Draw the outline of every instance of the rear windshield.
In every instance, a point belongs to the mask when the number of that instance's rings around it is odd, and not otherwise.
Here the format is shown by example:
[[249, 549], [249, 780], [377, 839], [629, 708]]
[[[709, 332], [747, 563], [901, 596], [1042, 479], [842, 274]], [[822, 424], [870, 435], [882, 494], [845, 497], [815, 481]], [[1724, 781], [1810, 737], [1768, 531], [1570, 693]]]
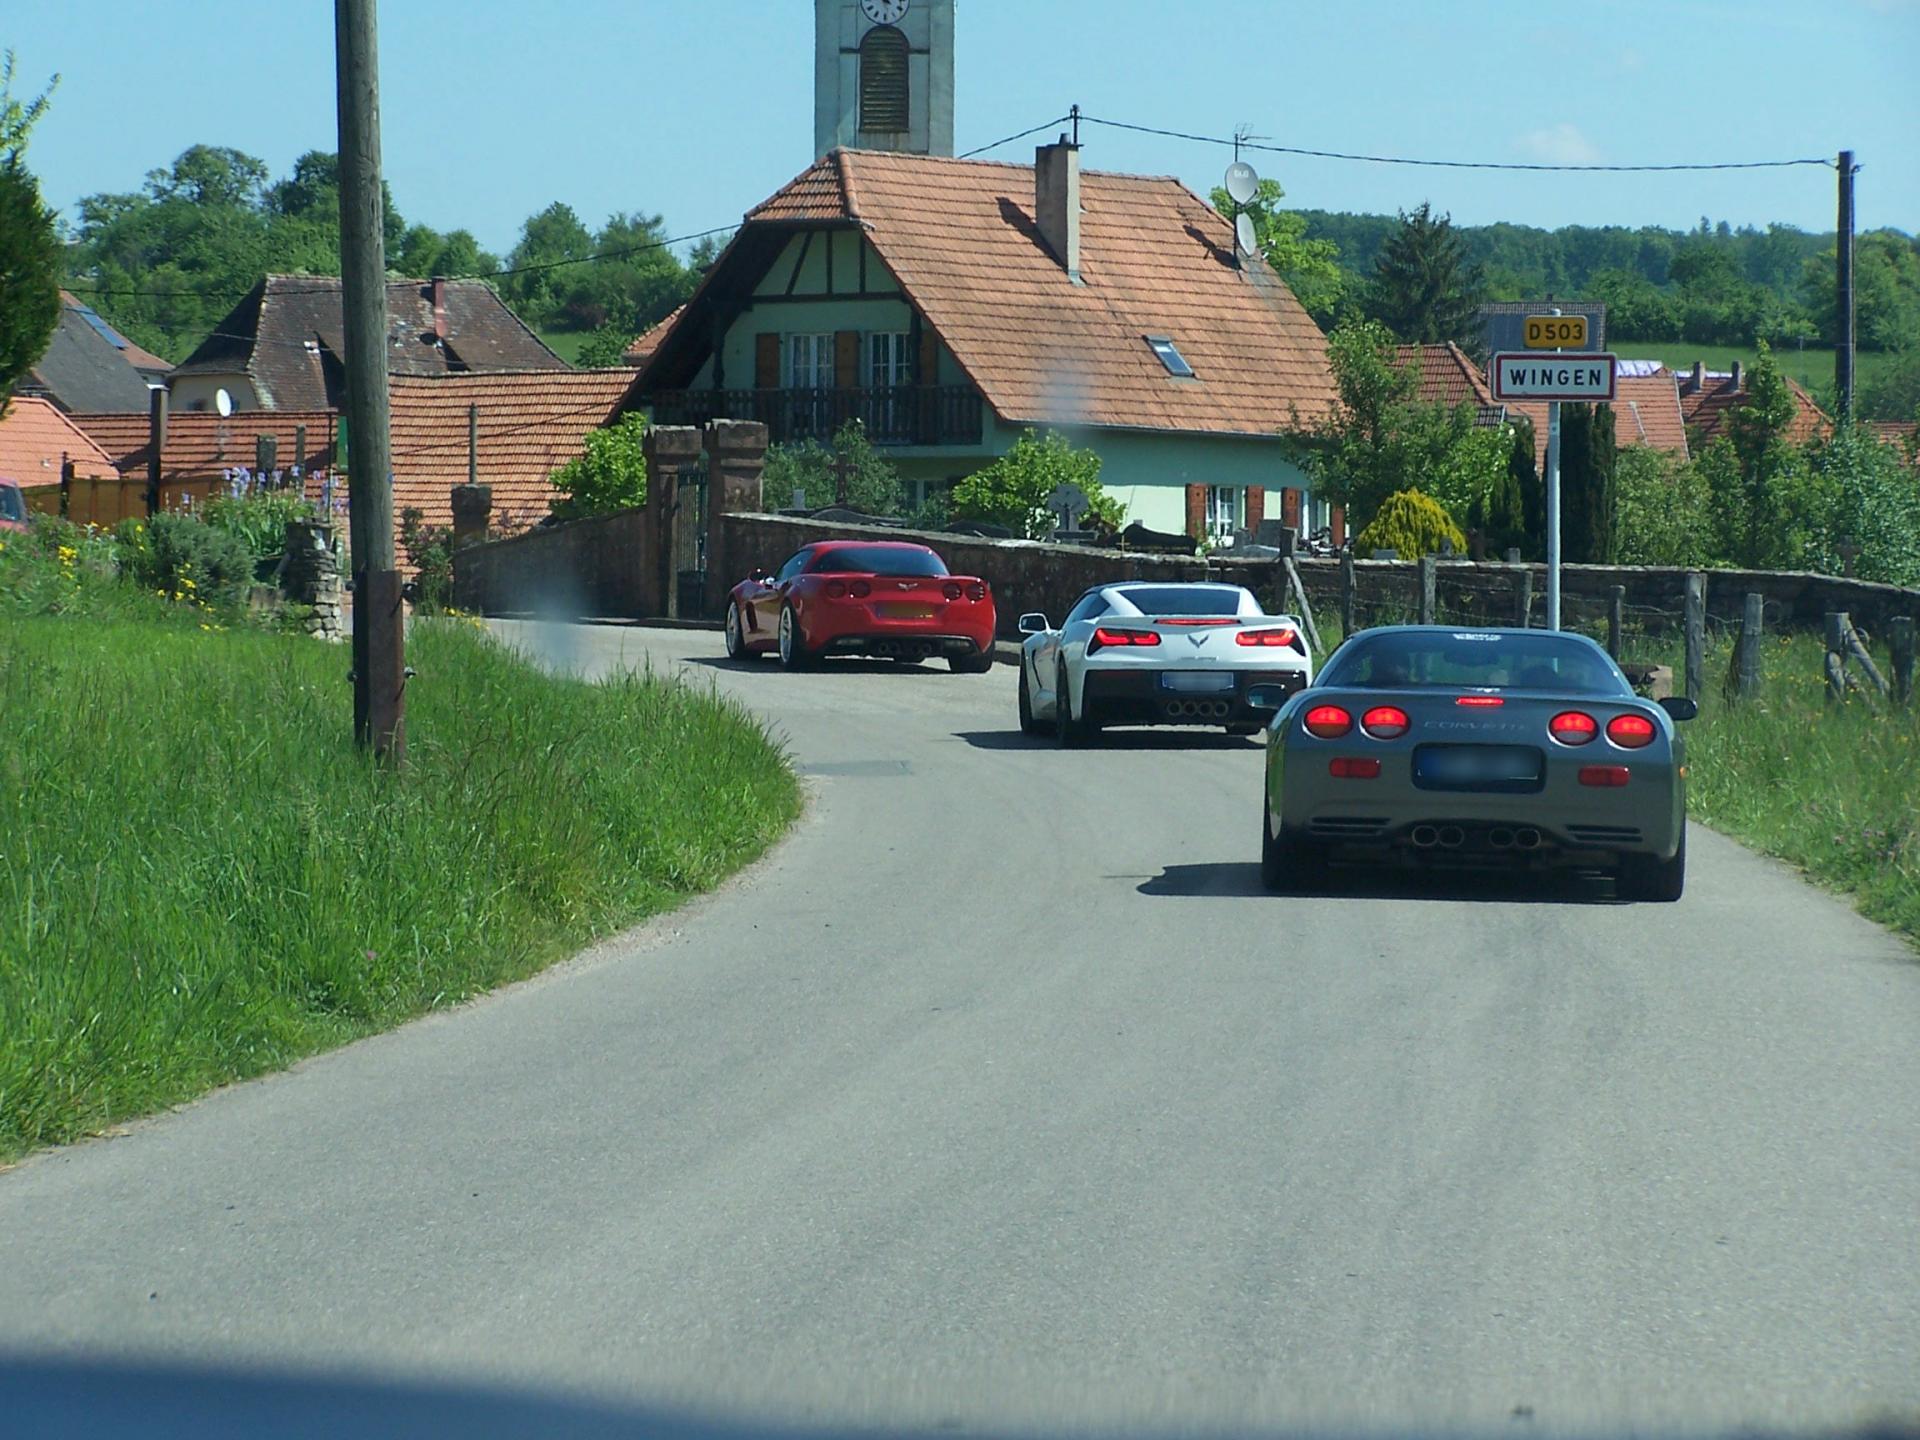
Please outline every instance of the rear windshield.
[[926, 550], [886, 545], [845, 545], [821, 552], [810, 569], [815, 573], [847, 573], [910, 576], [945, 576], [949, 573], [938, 555]]
[[28, 517], [22, 493], [19, 489], [9, 485], [0, 485], [0, 519], [25, 523]]
[[1389, 688], [1471, 688], [1504, 687], [1555, 692], [1614, 695], [1627, 693], [1622, 676], [1586, 641], [1544, 631], [1523, 635], [1486, 632], [1404, 631], [1357, 636], [1331, 658], [1319, 678], [1320, 685]]
[[1227, 587], [1174, 585], [1170, 586], [1132, 586], [1116, 592], [1145, 616], [1233, 616], [1239, 613], [1243, 597], [1240, 589]]

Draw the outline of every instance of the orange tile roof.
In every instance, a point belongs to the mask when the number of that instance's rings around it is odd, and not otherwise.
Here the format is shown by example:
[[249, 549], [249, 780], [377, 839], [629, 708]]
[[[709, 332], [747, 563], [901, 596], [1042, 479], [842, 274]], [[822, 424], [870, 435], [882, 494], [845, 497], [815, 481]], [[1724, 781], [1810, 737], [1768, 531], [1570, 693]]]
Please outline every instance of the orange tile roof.
[[637, 375], [632, 368], [598, 370], [473, 373], [440, 377], [392, 376], [390, 387], [395, 516], [408, 507], [420, 509], [427, 525], [451, 524], [450, 489], [468, 480], [469, 405], [479, 407], [478, 477], [492, 489], [493, 524], [507, 530], [525, 529], [548, 514], [554, 494], [547, 478], [552, 470], [583, 453], [586, 434], [607, 422]]
[[[1323, 334], [1280, 279], [1260, 261], [1236, 268], [1231, 225], [1177, 180], [1090, 171], [1082, 173], [1082, 285], [1075, 285], [1040, 239], [1034, 222], [1035, 180], [1032, 166], [842, 149], [827, 155], [749, 215], [729, 254], [748, 253], [748, 236], [779, 223], [857, 224], [908, 296], [997, 414], [1011, 423], [1067, 423], [1210, 434], [1274, 435], [1297, 413], [1308, 424], [1329, 411], [1335, 398]], [[1171, 336], [1197, 377], [1175, 380], [1143, 340], [1148, 334]], [[724, 259], [709, 272], [706, 291], [730, 268]], [[650, 374], [648, 388], [670, 388]]]
[[22, 488], [61, 483], [63, 459], [73, 464], [76, 477], [113, 478], [117, 473], [108, 454], [47, 399], [23, 396], [14, 398], [0, 418], [0, 478], [16, 481]]
[[624, 364], [637, 367], [643, 365], [686, 308], [682, 305], [637, 337], [622, 354]]
[[[1681, 386], [1679, 396], [1686, 422], [1702, 446], [1728, 431], [1729, 412], [1747, 402], [1748, 396], [1744, 373], [1736, 390], [1733, 375], [1708, 372], [1698, 390], [1694, 388], [1689, 377]], [[1806, 390], [1790, 377], [1782, 376], [1796, 403], [1796, 414], [1789, 424], [1786, 438], [1793, 444], [1803, 445], [1830, 432], [1831, 422]]]
[[1864, 421], [1865, 428], [1881, 443], [1892, 446], [1901, 453], [1910, 457], [1916, 465], [1920, 467], [1920, 421]]
[[1415, 397], [1425, 404], [1437, 403], [1452, 407], [1465, 403], [1479, 406], [1495, 404], [1490, 388], [1479, 367], [1453, 342], [1443, 344], [1398, 346], [1396, 359], [1401, 368], [1415, 367], [1420, 382]]
[[[162, 476], [164, 483], [221, 477], [229, 471], [254, 467], [257, 436], [272, 435], [277, 442], [276, 468], [287, 470], [295, 465], [297, 428], [305, 426], [308, 471], [323, 471], [334, 464], [333, 444], [338, 422], [334, 411], [271, 411], [259, 410], [223, 417], [211, 412], [181, 411], [169, 415]], [[119, 473], [146, 473], [151, 421], [143, 414], [102, 413], [77, 415], [72, 419], [107, 452]]]

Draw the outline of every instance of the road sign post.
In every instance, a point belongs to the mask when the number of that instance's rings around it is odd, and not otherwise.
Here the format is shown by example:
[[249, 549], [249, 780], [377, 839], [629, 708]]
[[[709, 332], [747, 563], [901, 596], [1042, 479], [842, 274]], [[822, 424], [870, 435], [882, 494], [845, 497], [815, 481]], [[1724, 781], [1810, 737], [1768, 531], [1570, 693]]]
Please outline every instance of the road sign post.
[[[1611, 402], [1615, 396], [1616, 362], [1612, 353], [1537, 351], [1499, 353], [1492, 357], [1494, 398], [1503, 401], [1530, 400], [1548, 403], [1548, 439], [1546, 484], [1547, 628], [1561, 629], [1561, 505], [1560, 482], [1561, 410], [1562, 402]], [[1528, 343], [1546, 343], [1576, 332], [1573, 326], [1558, 329], [1547, 323], [1534, 330], [1532, 320], [1557, 321], [1563, 317], [1529, 317]], [[1566, 321], [1579, 320], [1578, 334], [1586, 331], [1584, 318], [1570, 315]]]

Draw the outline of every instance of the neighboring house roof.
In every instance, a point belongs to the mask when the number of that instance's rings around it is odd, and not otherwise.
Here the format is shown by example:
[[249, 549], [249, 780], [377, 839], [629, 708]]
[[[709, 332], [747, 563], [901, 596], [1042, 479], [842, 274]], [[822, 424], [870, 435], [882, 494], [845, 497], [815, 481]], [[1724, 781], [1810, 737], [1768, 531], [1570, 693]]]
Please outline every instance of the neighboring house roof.
[[451, 489], [468, 481], [469, 405], [478, 407], [478, 479], [491, 488], [494, 526], [509, 531], [531, 526], [549, 513], [555, 494], [547, 480], [551, 471], [584, 453], [586, 434], [610, 421], [636, 376], [634, 368], [558, 372], [546, 371], [429, 377], [397, 376], [389, 383], [395, 520], [405, 508], [419, 508], [427, 525], [451, 525]]
[[1396, 360], [1401, 368], [1413, 367], [1420, 379], [1415, 398], [1426, 404], [1491, 406], [1495, 404], [1489, 385], [1479, 367], [1453, 342], [1440, 344], [1397, 346]]
[[1864, 421], [1865, 428], [1880, 442], [1890, 445], [1911, 458], [1916, 465], [1920, 465], [1920, 421]]
[[[1744, 374], [1725, 372], [1703, 372], [1697, 385], [1690, 373], [1680, 377], [1679, 396], [1686, 423], [1702, 446], [1728, 431], [1730, 412], [1749, 400]], [[1796, 403], [1796, 413], [1788, 426], [1786, 437], [1793, 444], [1805, 444], [1830, 432], [1831, 422], [1806, 390], [1791, 378], [1782, 376]]]
[[[1309, 424], [1327, 412], [1336, 399], [1322, 333], [1280, 279], [1260, 260], [1236, 268], [1232, 225], [1177, 180], [1088, 171], [1081, 174], [1081, 276], [1076, 286], [1041, 239], [1034, 217], [1035, 179], [1032, 166], [837, 149], [754, 210], [648, 362], [636, 393], [687, 386], [704, 357], [715, 298], [762, 274], [794, 228], [817, 224], [858, 226], [905, 293], [994, 411], [1005, 421], [1271, 436], [1297, 415]], [[1194, 379], [1175, 379], [1144, 341], [1147, 335], [1170, 336], [1196, 373]]]
[[[251, 411], [224, 418], [210, 412], [176, 412], [169, 415], [162, 470], [163, 483], [220, 477], [227, 471], [254, 467], [257, 436], [270, 433], [277, 441], [276, 467], [288, 471], [295, 465], [298, 427], [305, 426], [306, 460], [308, 472], [333, 468], [337, 417], [332, 410], [310, 411]], [[150, 449], [149, 417], [107, 413], [75, 415], [72, 420], [98, 444], [121, 474], [146, 474]]]
[[130, 343], [77, 297], [62, 290], [62, 309], [46, 351], [17, 385], [16, 394], [46, 398], [67, 412], [147, 411], [150, 381], [163, 378], [169, 367], [166, 361]]
[[0, 418], [0, 478], [11, 480], [25, 488], [61, 482], [63, 460], [72, 463], [76, 477], [112, 478], [117, 474], [108, 454], [49, 401], [38, 397], [16, 396]]
[[682, 305], [637, 337], [622, 354], [623, 363], [632, 366], [643, 366], [657, 348], [659, 344], [686, 308]]
[[[245, 373], [264, 409], [336, 409], [344, 400], [344, 323], [340, 281], [337, 277], [269, 275], [254, 287], [174, 373], [175, 377]], [[511, 370], [566, 370], [571, 368], [538, 339], [485, 282], [476, 280], [398, 280], [387, 283], [389, 373], [399, 376]]]

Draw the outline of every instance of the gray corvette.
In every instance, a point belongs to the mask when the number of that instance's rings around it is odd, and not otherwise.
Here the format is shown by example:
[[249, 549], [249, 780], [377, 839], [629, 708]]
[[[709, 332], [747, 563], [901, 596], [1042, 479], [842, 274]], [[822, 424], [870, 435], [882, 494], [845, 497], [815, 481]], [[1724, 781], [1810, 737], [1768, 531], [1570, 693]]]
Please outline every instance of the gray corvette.
[[1362, 631], [1335, 650], [1312, 685], [1294, 694], [1256, 685], [1247, 698], [1274, 710], [1266, 756], [1261, 876], [1269, 889], [1312, 889], [1325, 883], [1333, 859], [1523, 866], [1602, 866], [1614, 869], [1621, 898], [1672, 902], [1681, 896], [1685, 875], [1684, 751], [1673, 722], [1693, 718], [1694, 703], [1681, 697], [1653, 702], [1638, 696], [1603, 649], [1581, 636], [1542, 630], [1468, 630], [1411, 626]]

